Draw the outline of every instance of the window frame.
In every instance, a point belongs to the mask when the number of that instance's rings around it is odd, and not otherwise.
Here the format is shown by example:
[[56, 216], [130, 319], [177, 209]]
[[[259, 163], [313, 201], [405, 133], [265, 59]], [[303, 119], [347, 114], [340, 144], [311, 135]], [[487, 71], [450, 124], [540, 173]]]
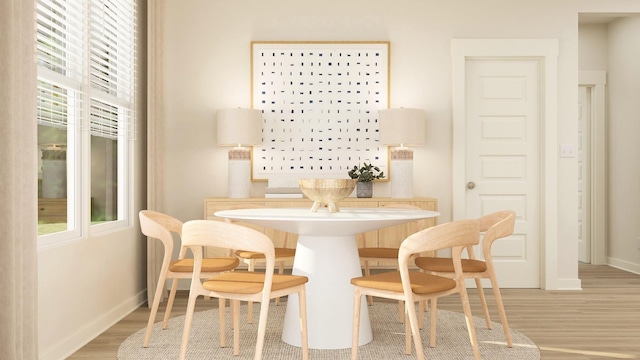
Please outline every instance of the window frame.
[[[96, 235], [127, 229], [133, 225], [133, 192], [135, 177], [135, 139], [137, 114], [136, 110], [138, 89], [137, 60], [138, 56], [137, 5], [136, 0], [36, 0], [36, 24], [39, 34], [36, 44], [37, 72], [38, 80], [46, 82], [80, 94], [80, 107], [66, 103], [67, 114], [73, 109], [73, 115], [67, 116], [66, 125], [57, 127], [66, 127], [67, 144], [66, 163], [67, 189], [67, 230], [38, 236], [38, 248], [43, 249], [86, 239]], [[91, 139], [93, 135], [91, 104], [94, 99], [117, 108], [117, 134], [102, 136], [115, 140], [117, 152], [117, 163], [113, 169], [117, 172], [116, 219], [95, 224], [91, 222], [92, 204]], [[60, 15], [65, 21], [58, 22], [62, 27], [62, 33], [71, 35], [61, 38], [57, 44], [62, 44], [61, 57], [53, 60], [65, 65], [80, 63], [76, 68], [53, 70], [47, 61], [41, 61], [37, 47], [42, 46], [51, 53], [55, 51], [52, 38], [44, 37], [48, 44], [38, 43], [41, 29], [56, 37], [55, 30], [41, 28], [39, 21], [47, 21], [40, 17], [40, 11], [55, 15], [51, 9], [61, 4], [74, 11], [73, 15]], [[104, 17], [111, 17], [115, 22], [101, 26], [114, 26], [118, 31], [119, 41], [99, 59], [112, 74], [106, 82], [107, 91], [92, 85], [95, 80], [92, 76], [95, 64], [91, 59], [97, 57], [91, 46], [94, 42], [101, 43], [109, 42], [108, 35], [96, 36], [92, 21], [104, 21]], [[94, 19], [92, 12], [99, 8], [108, 11], [130, 11], [129, 32], [120, 32], [122, 18], [104, 14]], [[83, 32], [80, 45], [73, 31]], [[74, 29], [65, 26], [74, 22], [81, 27]], [[126, 60], [122, 62], [112, 59], [119, 54]], [[81, 53], [64, 51], [70, 48], [81, 49]], [[38, 125], [46, 125], [46, 121], [38, 121]], [[70, 122], [67, 118], [80, 119]], [[121, 63], [125, 64], [124, 68], [119, 67]], [[117, 76], [118, 71], [124, 76]], [[59, 72], [67, 72], [69, 76]], [[56, 24], [54, 19], [50, 24]], [[126, 52], [130, 47], [131, 53]]]

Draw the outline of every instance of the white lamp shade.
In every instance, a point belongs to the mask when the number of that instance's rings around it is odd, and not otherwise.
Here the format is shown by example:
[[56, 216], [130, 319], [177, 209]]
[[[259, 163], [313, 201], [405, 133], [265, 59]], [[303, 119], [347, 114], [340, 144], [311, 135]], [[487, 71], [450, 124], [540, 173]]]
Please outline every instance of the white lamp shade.
[[263, 120], [261, 111], [256, 109], [233, 108], [231, 109], [222, 109], [217, 111], [217, 142], [219, 146], [231, 146], [254, 145], [260, 144], [262, 140], [262, 124]]
[[426, 136], [426, 117], [424, 111], [420, 109], [397, 108], [395, 109], [387, 109], [379, 110], [379, 141], [381, 145], [389, 145], [393, 146], [402, 145], [410, 145], [412, 146], [424, 144]]

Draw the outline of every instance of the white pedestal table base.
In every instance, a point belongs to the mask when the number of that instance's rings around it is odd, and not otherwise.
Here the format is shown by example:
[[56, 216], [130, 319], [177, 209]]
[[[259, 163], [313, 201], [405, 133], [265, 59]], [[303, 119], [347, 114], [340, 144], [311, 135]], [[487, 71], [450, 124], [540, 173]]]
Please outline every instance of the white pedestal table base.
[[[351, 278], [362, 276], [362, 272], [360, 264], [355, 236], [310, 236], [300, 235], [298, 240], [292, 274], [308, 276], [310, 281], [306, 284], [309, 349], [339, 349], [351, 347], [353, 316], [354, 289], [350, 282]], [[297, 295], [290, 295], [287, 304], [282, 339], [286, 343], [296, 346], [301, 346], [299, 314], [299, 305]], [[365, 297], [362, 297], [360, 326], [359, 345], [368, 344], [372, 339], [372, 331]]]

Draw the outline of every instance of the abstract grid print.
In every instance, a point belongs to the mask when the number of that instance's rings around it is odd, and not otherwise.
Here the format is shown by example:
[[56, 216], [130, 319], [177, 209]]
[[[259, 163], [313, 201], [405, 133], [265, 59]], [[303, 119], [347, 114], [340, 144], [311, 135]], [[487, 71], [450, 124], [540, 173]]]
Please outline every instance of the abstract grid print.
[[389, 64], [388, 58], [389, 42], [353, 43], [265, 43], [253, 42], [252, 47], [252, 74], [253, 108], [263, 110], [263, 146], [254, 147], [253, 158], [253, 177], [257, 179], [273, 175], [328, 176], [345, 177], [348, 169], [363, 162], [372, 162], [387, 171], [388, 158], [386, 146], [380, 146], [378, 140], [378, 110], [388, 108]]

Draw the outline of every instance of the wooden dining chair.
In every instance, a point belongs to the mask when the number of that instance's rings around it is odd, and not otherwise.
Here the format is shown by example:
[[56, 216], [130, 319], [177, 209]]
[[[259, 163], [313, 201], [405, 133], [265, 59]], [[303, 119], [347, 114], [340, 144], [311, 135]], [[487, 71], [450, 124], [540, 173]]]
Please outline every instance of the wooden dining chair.
[[[166, 328], [170, 316], [176, 293], [179, 279], [192, 279], [194, 260], [185, 257], [187, 249], [182, 246], [177, 260], [172, 259], [174, 246], [174, 242], [180, 243], [183, 222], [167, 214], [149, 210], [141, 210], [139, 215], [141, 230], [149, 239], [153, 238], [159, 240], [163, 244], [164, 254], [160, 272], [142, 346], [148, 347], [153, 326], [167, 279], [173, 279], [162, 325], [162, 329]], [[239, 261], [236, 257], [203, 258], [203, 266], [200, 275], [204, 278], [209, 278], [234, 269], [238, 266]]]
[[[305, 284], [309, 281], [306, 276], [274, 274], [275, 260], [274, 244], [268, 236], [253, 229], [236, 224], [210, 220], [193, 220], [185, 223], [183, 227], [183, 244], [193, 252], [195, 260], [195, 267], [190, 289], [180, 354], [180, 359], [185, 359], [196, 300], [199, 295], [228, 299], [232, 301], [234, 344], [233, 355], [239, 355], [239, 301], [252, 301], [261, 303], [254, 360], [258, 360], [262, 358], [270, 299], [297, 293], [300, 312], [300, 328], [303, 359], [308, 359], [308, 346]], [[202, 247], [212, 247], [232, 249], [244, 249], [265, 254], [265, 272], [234, 271], [200, 282], [203, 260]], [[223, 321], [220, 325], [221, 337], [225, 330]]]
[[[483, 216], [478, 219], [480, 231], [484, 233], [481, 245], [484, 260], [477, 259], [472, 246], [467, 247], [468, 259], [462, 259], [461, 264], [464, 277], [475, 280], [486, 323], [487, 328], [491, 329], [491, 321], [481, 279], [485, 278], [490, 280], [508, 347], [512, 347], [512, 340], [493, 262], [491, 249], [496, 240], [507, 237], [513, 233], [515, 224], [515, 212], [509, 210], [496, 212]], [[422, 271], [435, 275], [449, 277], [455, 277], [453, 260], [449, 258], [427, 257], [419, 257], [415, 259], [415, 263]], [[431, 309], [436, 310], [434, 304]]]
[[[281, 246], [275, 246], [275, 257], [278, 268], [278, 274], [284, 274], [284, 270], [285, 262], [289, 260], [293, 260], [295, 256], [295, 248], [288, 247], [289, 233], [285, 232]], [[264, 254], [244, 249], [234, 249], [230, 252], [240, 259], [243, 263], [247, 264], [248, 271], [255, 271], [256, 265], [266, 262]], [[264, 206], [253, 204], [243, 204], [232, 207], [232, 209], [247, 209], [264, 208]], [[248, 302], [247, 323], [253, 323], [253, 306], [252, 302]], [[224, 220], [229, 223], [238, 223], [238, 221], [227, 218]], [[276, 297], [276, 305], [278, 305], [280, 299]]]
[[[466, 322], [466, 326], [473, 353], [474, 359], [479, 360], [480, 356], [471, 310], [462, 273], [461, 254], [465, 247], [478, 244], [479, 238], [478, 222], [474, 220], [460, 220], [430, 227], [407, 237], [400, 245], [398, 259], [399, 271], [389, 272], [355, 278], [350, 281], [355, 286], [354, 295], [354, 308], [352, 350], [352, 360], [356, 360], [358, 356], [358, 344], [361, 304], [361, 296], [368, 295], [397, 300], [405, 302], [405, 354], [411, 354], [411, 333], [418, 360], [424, 360], [424, 355], [415, 305], [416, 302], [431, 300], [434, 304], [439, 297], [456, 293], [460, 295]], [[409, 269], [409, 265], [414, 255], [427, 251], [434, 251], [451, 248], [453, 262], [456, 276], [452, 279]], [[436, 343], [436, 311], [431, 311], [430, 346], [434, 347]]]
[[[362, 262], [365, 276], [369, 276], [371, 274], [370, 269], [370, 262], [375, 261], [379, 263], [385, 263], [392, 264], [397, 269], [399, 247], [369, 247], [365, 246], [358, 249], [360, 261]], [[410, 204], [398, 204], [392, 203], [390, 204], [385, 204], [380, 207], [384, 208], [401, 209], [421, 210], [421, 208]], [[423, 230], [427, 220], [422, 219], [410, 223], [411, 227], [408, 235]], [[398, 316], [400, 322], [404, 321], [404, 312], [402, 302], [400, 300], [398, 310]], [[367, 296], [369, 305], [373, 305], [373, 296]], [[366, 235], [361, 233], [364, 241], [366, 244]], [[384, 239], [378, 239], [379, 243], [384, 241]]]

